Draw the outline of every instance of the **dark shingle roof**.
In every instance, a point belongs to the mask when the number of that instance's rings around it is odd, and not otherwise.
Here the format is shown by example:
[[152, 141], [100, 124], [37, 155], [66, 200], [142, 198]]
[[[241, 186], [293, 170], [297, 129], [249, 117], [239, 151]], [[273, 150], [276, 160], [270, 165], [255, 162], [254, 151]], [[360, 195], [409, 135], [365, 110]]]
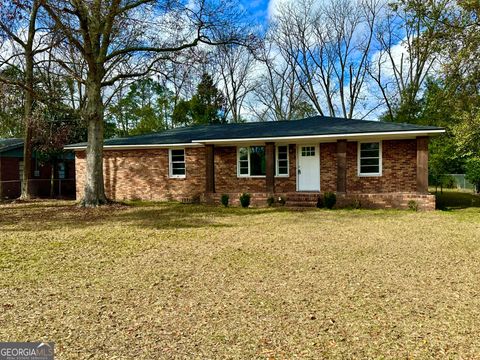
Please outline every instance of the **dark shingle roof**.
[[[423, 126], [408, 124], [338, 118], [318, 116], [298, 120], [267, 122], [255, 122], [236, 124], [203, 125], [171, 129], [164, 132], [121, 138], [108, 139], [103, 143], [107, 146], [116, 145], [127, 145], [183, 144], [190, 143], [195, 140], [246, 139], [324, 135], [372, 133], [422, 131], [442, 130], [442, 128], [431, 126]], [[86, 143], [68, 145], [67, 147], [82, 147]]]
[[5, 139], [0, 139], [0, 153], [14, 149], [21, 147], [23, 147], [24, 141], [23, 143], [23, 139], [19, 138], [3, 138]]

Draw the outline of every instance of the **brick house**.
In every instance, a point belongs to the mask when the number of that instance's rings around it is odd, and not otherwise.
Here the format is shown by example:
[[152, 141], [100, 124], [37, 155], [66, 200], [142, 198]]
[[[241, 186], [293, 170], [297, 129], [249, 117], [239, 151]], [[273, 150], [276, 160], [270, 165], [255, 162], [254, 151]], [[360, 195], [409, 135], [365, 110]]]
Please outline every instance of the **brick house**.
[[[435, 197], [428, 194], [428, 138], [445, 131], [436, 127], [315, 116], [301, 120], [200, 126], [173, 129], [161, 133], [106, 140], [104, 146], [104, 164], [105, 186], [107, 196], [112, 199], [179, 200], [199, 199], [206, 202], [218, 202], [222, 194], [229, 194], [231, 202], [238, 202], [239, 193], [247, 192], [252, 195], [253, 204], [264, 205], [268, 196], [284, 196], [290, 205], [315, 205], [318, 196], [326, 192], [336, 192], [339, 206], [359, 201], [362, 207], [406, 207], [410, 200], [416, 201], [420, 209], [435, 209]], [[82, 198], [85, 174], [85, 144], [73, 144], [66, 148], [75, 150], [76, 164], [77, 199]]]
[[[32, 167], [30, 177], [30, 190], [33, 196], [46, 198], [50, 197], [52, 184], [53, 181], [53, 194], [55, 197], [68, 198], [75, 198], [75, 167], [74, 154], [70, 152], [65, 153], [63, 158], [54, 164], [49, 163], [42, 160], [40, 155], [34, 151], [32, 155]], [[23, 139], [15, 138], [10, 138], [6, 139], [0, 139], [0, 199], [14, 199], [19, 197], [21, 193], [21, 186], [23, 167], [23, 152], [24, 144]], [[53, 180], [52, 179], [52, 169], [53, 171]]]

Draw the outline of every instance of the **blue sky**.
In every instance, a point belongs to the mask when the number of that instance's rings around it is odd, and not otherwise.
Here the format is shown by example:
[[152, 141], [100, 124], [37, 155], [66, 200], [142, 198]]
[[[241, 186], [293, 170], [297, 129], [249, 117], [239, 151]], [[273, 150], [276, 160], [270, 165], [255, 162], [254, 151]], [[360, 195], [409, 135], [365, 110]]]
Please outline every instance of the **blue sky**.
[[247, 10], [251, 14], [254, 19], [260, 23], [266, 23], [268, 20], [268, 10], [269, 0], [242, 0], [242, 4], [244, 5]]

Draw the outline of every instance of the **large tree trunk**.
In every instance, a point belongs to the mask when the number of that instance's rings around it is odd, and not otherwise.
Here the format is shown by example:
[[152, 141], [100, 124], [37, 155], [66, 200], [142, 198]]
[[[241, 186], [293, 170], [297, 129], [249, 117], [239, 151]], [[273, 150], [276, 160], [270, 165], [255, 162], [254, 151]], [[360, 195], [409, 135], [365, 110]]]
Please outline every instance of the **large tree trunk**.
[[87, 84], [87, 102], [85, 111], [85, 115], [88, 126], [88, 142], [86, 152], [86, 177], [84, 193], [84, 197], [81, 203], [84, 206], [93, 207], [107, 203], [104, 188], [103, 163], [103, 159], [104, 107], [101, 92], [101, 81], [98, 79], [88, 79]]
[[24, 118], [25, 126], [24, 133], [23, 168], [21, 194], [20, 199], [27, 200], [31, 198], [30, 189], [31, 166], [32, 162], [32, 127], [33, 105], [33, 88], [34, 84], [33, 75], [33, 57], [31, 49], [26, 49], [25, 56], [26, 61], [25, 82], [27, 88], [25, 91]]
[[34, 95], [34, 53], [33, 48], [36, 29], [36, 22], [39, 6], [39, 1], [34, 1], [30, 16], [27, 41], [24, 46], [25, 54], [25, 102], [24, 109], [25, 125], [24, 136], [23, 167], [21, 195], [20, 199], [26, 200], [31, 198], [30, 185], [32, 158], [32, 123]]

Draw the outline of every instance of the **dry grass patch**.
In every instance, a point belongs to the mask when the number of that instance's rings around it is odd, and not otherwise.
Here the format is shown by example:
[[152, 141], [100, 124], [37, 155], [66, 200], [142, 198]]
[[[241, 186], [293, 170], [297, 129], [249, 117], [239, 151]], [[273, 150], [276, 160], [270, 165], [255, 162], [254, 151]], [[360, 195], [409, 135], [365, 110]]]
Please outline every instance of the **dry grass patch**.
[[91, 358], [98, 359], [223, 358], [244, 359], [248, 358], [301, 359], [342, 358], [476, 358], [480, 351], [480, 209], [445, 212], [419, 213], [392, 211], [320, 211], [292, 212], [282, 209], [229, 209], [177, 204], [147, 204], [143, 206], [94, 209], [80, 209], [67, 202], [4, 205], [0, 208], [0, 337], [4, 341], [47, 340], [56, 342], [58, 359]]

